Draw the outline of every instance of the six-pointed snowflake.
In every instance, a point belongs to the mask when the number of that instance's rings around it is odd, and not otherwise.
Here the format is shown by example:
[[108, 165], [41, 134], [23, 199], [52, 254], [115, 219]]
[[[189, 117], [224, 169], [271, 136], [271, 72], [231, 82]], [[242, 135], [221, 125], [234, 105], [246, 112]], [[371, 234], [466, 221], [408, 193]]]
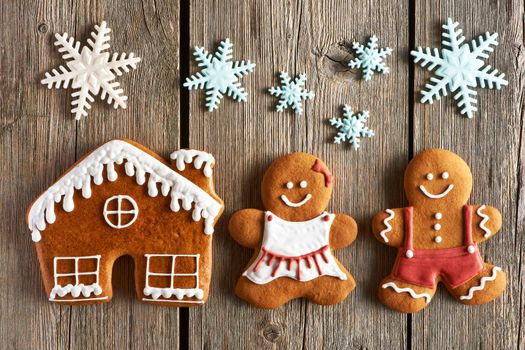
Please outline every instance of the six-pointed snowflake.
[[307, 78], [306, 74], [302, 74], [295, 78], [293, 82], [291, 80], [287, 72], [280, 72], [281, 86], [276, 87], [271, 87], [268, 89], [269, 93], [273, 96], [279, 97], [279, 102], [276, 108], [278, 112], [283, 112], [289, 105], [297, 113], [301, 115], [303, 111], [301, 101], [304, 100], [313, 99], [315, 95], [312, 91], [305, 90], [303, 86]]
[[75, 114], [75, 119], [79, 120], [82, 116], [87, 116], [87, 110], [91, 108], [90, 103], [94, 101], [94, 96], [101, 92], [101, 100], [106, 98], [109, 104], [113, 102], [114, 108], [126, 108], [127, 96], [124, 95], [119, 83], [112, 81], [124, 72], [129, 72], [129, 68], [135, 69], [140, 59], [131, 52], [127, 58], [124, 52], [120, 56], [116, 52], [110, 57], [109, 53], [104, 51], [110, 47], [108, 42], [110, 30], [104, 20], [99, 26], [95, 25], [95, 30], [90, 34], [93, 39], [87, 39], [89, 46], [84, 46], [80, 52], [80, 43], [66, 33], [62, 35], [56, 34], [55, 46], [59, 46], [58, 50], [62, 55], [63, 59], [67, 61], [67, 68], [60, 66], [59, 71], [53, 68], [52, 73], [46, 72], [45, 77], [41, 82], [51, 88], [67, 87], [72, 80], [72, 89], [79, 90], [72, 93], [73, 100], [71, 103], [73, 107], [71, 112]]
[[447, 47], [439, 51], [435, 47], [433, 53], [429, 47], [424, 50], [419, 46], [416, 51], [411, 51], [415, 62], [426, 68], [430, 71], [437, 67], [435, 74], [438, 78], [430, 77], [431, 83], [425, 85], [426, 91], [422, 91], [421, 103], [428, 102], [432, 104], [434, 99], [439, 100], [441, 96], [447, 96], [447, 85], [450, 92], [457, 92], [453, 97], [457, 102], [457, 106], [461, 108], [461, 114], [465, 114], [471, 119], [477, 108], [473, 105], [477, 103], [475, 96], [477, 92], [473, 89], [478, 86], [491, 89], [495, 86], [498, 89], [508, 84], [503, 73], [498, 74], [497, 68], [492, 70], [490, 65], [483, 67], [484, 63], [482, 59], [487, 58], [497, 44], [497, 33], [491, 34], [487, 32], [478, 38], [479, 43], [474, 40], [468, 46], [468, 43], [462, 44], [465, 40], [461, 29], [455, 29], [459, 24], [448, 17], [447, 23], [442, 26], [444, 30], [442, 34], [443, 39], [442, 44]]
[[203, 67], [203, 69], [187, 79], [183, 86], [190, 90], [195, 89], [206, 89], [206, 106], [210, 112], [217, 108], [223, 95], [226, 94], [236, 100], [245, 102], [247, 99], [247, 94], [244, 89], [238, 81], [239, 78], [253, 71], [256, 65], [248, 61], [236, 61], [232, 62], [232, 49], [233, 45], [228, 38], [221, 42], [217, 51], [214, 55], [209, 54], [203, 47], [195, 47], [194, 55], [199, 67]]
[[342, 142], [348, 142], [355, 151], [360, 147], [360, 137], [370, 137], [374, 136], [374, 132], [365, 126], [363, 125], [368, 119], [369, 115], [369, 111], [364, 111], [355, 115], [349, 106], [345, 104], [343, 107], [344, 112], [343, 114], [344, 118], [331, 118], [329, 121], [331, 125], [336, 127], [339, 130], [337, 134], [334, 138], [334, 143], [339, 144]]
[[393, 49], [389, 48], [378, 48], [377, 42], [378, 40], [374, 34], [369, 40], [366, 48], [358, 42], [353, 42], [353, 49], [356, 50], [357, 58], [349, 62], [348, 65], [352, 68], [362, 68], [365, 81], [369, 81], [374, 73], [374, 71], [380, 72], [384, 74], [389, 74], [389, 68], [385, 63], [386, 56], [391, 55]]

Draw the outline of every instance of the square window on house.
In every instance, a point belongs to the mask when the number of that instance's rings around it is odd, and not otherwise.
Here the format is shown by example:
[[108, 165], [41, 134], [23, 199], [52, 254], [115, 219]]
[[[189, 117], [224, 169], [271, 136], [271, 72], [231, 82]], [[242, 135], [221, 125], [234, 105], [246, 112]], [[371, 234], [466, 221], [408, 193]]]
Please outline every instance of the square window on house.
[[198, 260], [200, 256], [198, 254], [192, 255], [160, 254], [146, 254], [147, 261], [146, 266], [146, 288], [159, 288], [182, 289], [187, 289], [198, 288], [199, 284], [198, 277]]

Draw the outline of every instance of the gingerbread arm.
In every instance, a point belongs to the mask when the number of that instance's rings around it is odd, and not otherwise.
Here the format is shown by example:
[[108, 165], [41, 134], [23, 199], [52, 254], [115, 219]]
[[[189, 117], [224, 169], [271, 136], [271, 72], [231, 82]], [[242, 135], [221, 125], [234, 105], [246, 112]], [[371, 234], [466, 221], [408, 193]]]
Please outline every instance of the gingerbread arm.
[[498, 209], [485, 205], [472, 205], [472, 236], [474, 241], [479, 243], [486, 240], [491, 237], [499, 231], [502, 225], [502, 218], [501, 214]]
[[354, 219], [350, 216], [343, 214], [336, 214], [330, 230], [330, 247], [334, 250], [343, 248], [351, 244], [356, 238], [358, 230], [357, 224]]
[[375, 215], [372, 220], [372, 231], [375, 237], [381, 242], [390, 246], [399, 247], [403, 245], [404, 230], [403, 208], [397, 208], [393, 209], [387, 209]]
[[236, 212], [232, 215], [228, 223], [228, 229], [233, 239], [243, 246], [254, 249], [260, 247], [263, 235], [264, 227], [264, 212], [256, 209], [244, 209]]

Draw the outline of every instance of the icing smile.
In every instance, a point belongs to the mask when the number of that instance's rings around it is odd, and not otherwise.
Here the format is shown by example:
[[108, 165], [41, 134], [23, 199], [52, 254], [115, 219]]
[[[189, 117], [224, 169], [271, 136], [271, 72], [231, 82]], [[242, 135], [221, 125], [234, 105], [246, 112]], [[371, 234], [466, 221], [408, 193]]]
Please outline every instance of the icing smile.
[[427, 191], [427, 189], [422, 185], [419, 186], [420, 189], [423, 194], [427, 197], [433, 199], [439, 199], [445, 197], [454, 187], [453, 183], [452, 185], [451, 183], [444, 191], [438, 194], [433, 194]]
[[300, 207], [310, 200], [312, 197], [312, 195], [311, 194], [307, 194], [301, 201], [296, 203], [291, 201], [284, 195], [284, 194], [280, 196], [281, 200], [288, 206], [293, 207]]

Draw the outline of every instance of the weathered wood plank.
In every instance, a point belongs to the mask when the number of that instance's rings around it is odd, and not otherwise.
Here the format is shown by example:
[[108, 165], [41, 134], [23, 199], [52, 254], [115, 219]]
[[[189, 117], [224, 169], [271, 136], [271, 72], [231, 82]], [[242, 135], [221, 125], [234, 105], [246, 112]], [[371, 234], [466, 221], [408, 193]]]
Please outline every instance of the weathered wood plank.
[[[6, 177], [0, 185], [2, 196], [1, 208], [7, 220], [0, 233], [1, 287], [0, 342], [11, 348], [140, 348], [178, 348], [179, 338], [178, 310], [145, 305], [134, 298], [132, 259], [121, 259], [114, 269], [114, 301], [105, 305], [80, 307], [57, 306], [48, 302], [43, 289], [35, 253], [24, 218], [25, 211], [34, 197], [50, 185], [78, 158], [93, 148], [114, 137], [131, 138], [167, 157], [170, 151], [179, 147], [179, 99], [178, 80], [179, 16], [178, 1], [121, 1], [71, 2], [50, 0], [17, 4], [11, 1], [1, 3], [1, 19], [0, 100], [1, 130], [0, 141]], [[129, 98], [127, 110], [115, 110], [99, 99], [94, 103], [88, 117], [77, 123], [70, 112], [71, 90], [49, 91], [39, 83], [43, 72], [64, 63], [53, 45], [55, 32], [68, 32], [84, 44], [93, 26], [105, 19], [112, 30], [111, 52], [134, 52], [143, 59], [137, 70], [118, 78]]]
[[[518, 163], [524, 158], [520, 151], [520, 131], [523, 115], [523, 2], [464, 1], [460, 4], [453, 1], [426, 1], [415, 3], [415, 46], [440, 47], [441, 35], [441, 26], [448, 16], [459, 22], [468, 41], [487, 31], [499, 33], [499, 45], [487, 60], [489, 64], [505, 73], [510, 85], [500, 91], [478, 89], [478, 111], [472, 120], [460, 116], [451, 96], [430, 105], [416, 104], [414, 116], [414, 152], [425, 148], [438, 147], [449, 149], [463, 157], [471, 167], [474, 177], [474, 185], [470, 203], [487, 203], [501, 209], [504, 220], [502, 232], [481, 246], [482, 254], [486, 260], [502, 267], [508, 277], [508, 286], [503, 296], [488, 304], [476, 307], [462, 305], [449, 296], [444, 287], [438, 292], [427, 309], [413, 317], [413, 348], [434, 348], [438, 344], [444, 348], [519, 349], [519, 327], [523, 307], [520, 295], [523, 289], [523, 251], [523, 214], [517, 215], [519, 186], [523, 186], [523, 175]], [[416, 100], [420, 97], [418, 93], [430, 75], [417, 66], [415, 72]]]
[[[110, 50], [114, 52], [133, 52], [142, 59], [136, 69], [118, 78], [129, 99], [127, 110], [115, 110], [100, 100], [93, 105], [88, 117], [77, 124], [77, 158], [96, 146], [113, 138], [124, 137], [135, 140], [165, 157], [179, 146], [179, 100], [178, 79], [179, 17], [178, 1], [127, 1], [109, 0], [102, 2], [80, 2], [76, 12], [76, 32], [85, 38], [92, 29], [92, 25], [105, 19], [112, 30]], [[72, 309], [71, 326], [71, 348], [134, 348], [139, 349], [152, 348], [177, 349], [179, 336], [178, 309], [148, 305], [136, 299], [135, 293], [132, 260], [126, 257], [114, 267], [114, 289], [116, 293], [111, 303], [94, 307], [88, 306]]]
[[70, 116], [68, 102], [57, 94], [51, 94], [39, 82], [44, 69], [51, 67], [55, 61], [50, 32], [56, 26], [69, 28], [72, 24], [70, 4], [49, 1], [45, 3], [37, 1], [27, 1], [24, 6], [8, 1], [0, 3], [0, 146], [2, 163], [5, 170], [3, 179], [0, 184], [1, 201], [0, 208], [4, 222], [0, 230], [0, 342], [6, 348], [65, 348], [69, 346], [68, 338], [70, 313], [68, 308], [60, 308], [48, 302], [42, 284], [35, 250], [25, 220], [25, 211], [34, 198], [75, 161], [75, 143], [63, 135], [75, 135], [75, 124], [63, 122]]
[[[408, 158], [408, 67], [404, 59], [408, 42], [408, 3], [382, 1], [356, 4], [332, 1], [319, 2], [313, 1], [265, 2], [247, 1], [215, 2], [192, 2], [190, 12], [190, 44], [215, 49], [220, 40], [229, 37], [234, 44], [234, 58], [249, 59], [257, 63], [255, 72], [244, 78], [243, 83], [249, 93], [248, 103], [239, 105], [225, 97], [218, 111], [211, 113], [205, 112], [203, 92], [192, 92], [190, 96], [190, 146], [210, 150], [217, 158], [217, 188], [227, 204], [224, 218], [216, 233], [214, 247], [214, 283], [210, 300], [203, 310], [190, 310], [190, 348], [267, 348], [283, 346], [290, 348], [378, 348], [389, 346], [404, 348], [406, 340], [406, 316], [394, 313], [381, 306], [375, 296], [380, 279], [389, 273], [395, 252], [378, 244], [369, 232], [370, 213], [403, 203], [401, 174]], [[346, 301], [337, 306], [321, 307], [302, 301], [294, 301], [275, 311], [257, 310], [236, 297], [233, 288], [252, 252], [239, 246], [230, 239], [225, 225], [232, 211], [247, 207], [260, 207], [259, 187], [263, 172], [273, 159], [290, 151], [307, 151], [318, 155], [325, 160], [336, 176], [335, 192], [329, 209], [352, 214], [359, 223], [360, 233], [356, 243], [336, 254], [355, 276], [358, 286]], [[345, 65], [352, 57], [350, 47], [352, 40], [365, 41], [374, 33], [378, 35], [382, 45], [394, 47], [394, 55], [387, 60], [393, 73], [387, 76], [376, 75], [369, 84], [361, 80], [359, 74], [350, 73]], [[362, 149], [355, 153], [347, 147], [330, 144], [335, 131], [327, 123], [328, 118], [340, 115], [342, 103], [348, 103], [357, 111], [370, 109], [370, 127], [376, 131], [375, 138], [363, 140]], [[279, 84], [277, 75], [283, 69], [291, 74], [308, 73], [307, 87], [316, 92], [315, 101], [306, 103], [305, 114], [299, 117], [288, 111], [279, 115], [274, 109], [276, 100], [266, 93], [266, 87]], [[197, 69], [192, 63], [192, 73]]]

